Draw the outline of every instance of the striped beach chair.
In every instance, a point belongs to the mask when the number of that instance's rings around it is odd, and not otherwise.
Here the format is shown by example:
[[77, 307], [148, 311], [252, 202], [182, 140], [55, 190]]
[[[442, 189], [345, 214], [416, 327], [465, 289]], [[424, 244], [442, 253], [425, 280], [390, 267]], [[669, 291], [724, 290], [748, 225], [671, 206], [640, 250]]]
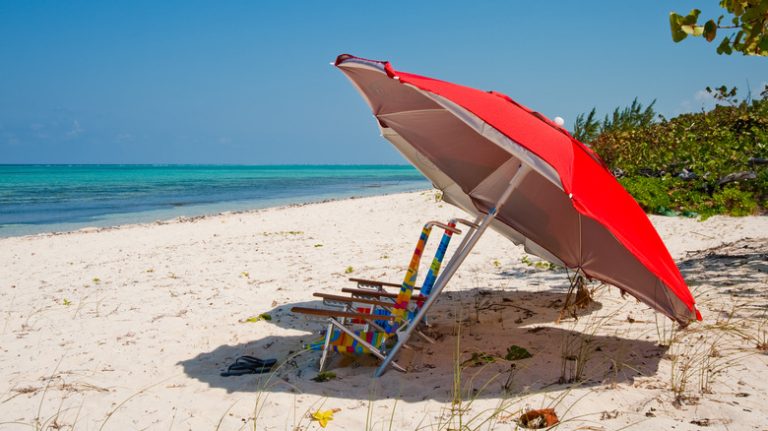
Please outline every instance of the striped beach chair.
[[[433, 221], [425, 224], [421, 232], [403, 281], [397, 294], [386, 292], [384, 287], [394, 284], [361, 279], [352, 279], [360, 284], [373, 288], [363, 289], [341, 289], [346, 293], [351, 293], [353, 297], [316, 293], [315, 296], [320, 297], [328, 304], [345, 307], [339, 310], [293, 307], [292, 312], [327, 317], [327, 325], [324, 337], [305, 346], [309, 349], [323, 351], [318, 369], [322, 372], [330, 351], [346, 354], [372, 354], [381, 359], [386, 358], [390, 346], [401, 330], [408, 325], [428, 296], [437, 277], [449, 244], [454, 233], [462, 233], [456, 227], [457, 219], [445, 224]], [[423, 252], [434, 226], [441, 228], [444, 232], [419, 293], [414, 295], [415, 285]], [[392, 360], [391, 366], [400, 371], [406, 370]]]

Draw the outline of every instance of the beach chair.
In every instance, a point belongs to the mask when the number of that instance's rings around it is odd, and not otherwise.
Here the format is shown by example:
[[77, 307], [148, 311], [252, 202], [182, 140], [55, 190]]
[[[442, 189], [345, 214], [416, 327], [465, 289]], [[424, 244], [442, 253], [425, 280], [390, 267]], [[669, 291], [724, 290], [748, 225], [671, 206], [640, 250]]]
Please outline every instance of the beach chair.
[[[452, 235], [462, 233], [456, 227], [457, 219], [445, 224], [433, 221], [424, 225], [402, 284], [398, 293], [387, 292], [385, 287], [393, 287], [393, 283], [361, 279], [352, 279], [358, 283], [358, 289], [341, 289], [345, 293], [352, 293], [352, 297], [319, 293], [314, 295], [323, 298], [325, 304], [340, 307], [336, 310], [295, 307], [291, 311], [298, 313], [325, 317], [327, 322], [325, 336], [321, 339], [305, 346], [309, 349], [322, 351], [319, 367], [320, 372], [324, 368], [329, 351], [351, 354], [372, 354], [383, 360], [387, 357], [388, 347], [401, 331], [409, 325], [412, 318], [426, 299], [438, 274]], [[434, 226], [444, 229], [444, 233], [419, 294], [413, 295], [420, 262], [428, 239]], [[389, 365], [401, 372], [406, 370], [392, 360]], [[360, 307], [365, 307], [366, 312], [360, 312]]]
[[[348, 279], [358, 284], [356, 288], [343, 288], [341, 292], [350, 294], [352, 298], [323, 293], [315, 293], [314, 296], [322, 298], [325, 305], [337, 307], [346, 311], [353, 311], [378, 315], [390, 315], [399, 294], [386, 290], [393, 288], [401, 289], [403, 285], [382, 281], [358, 278]], [[445, 229], [422, 286], [414, 286], [412, 290], [419, 291], [413, 293], [410, 299], [416, 305], [410, 304], [408, 310], [408, 320], [412, 317], [424, 303], [430, 293], [435, 282], [456, 226], [458, 222], [469, 224], [465, 219], [451, 219], [446, 226], [453, 229]], [[358, 324], [368, 324], [363, 319], [351, 319], [346, 322]], [[385, 319], [375, 323], [385, 328], [388, 323]], [[419, 335], [432, 343], [431, 339], [419, 331]], [[354, 302], [361, 302], [357, 307], [353, 307]], [[424, 325], [429, 326], [425, 318]], [[374, 302], [368, 301], [373, 298]]]

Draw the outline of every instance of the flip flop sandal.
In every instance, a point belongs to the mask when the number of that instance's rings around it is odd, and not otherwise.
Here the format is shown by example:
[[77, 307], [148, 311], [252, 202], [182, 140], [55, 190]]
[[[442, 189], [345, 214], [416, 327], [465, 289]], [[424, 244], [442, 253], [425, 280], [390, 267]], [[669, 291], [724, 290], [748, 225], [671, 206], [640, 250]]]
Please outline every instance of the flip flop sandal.
[[265, 373], [271, 371], [272, 366], [261, 366], [251, 365], [240, 363], [235, 363], [228, 367], [227, 371], [219, 374], [223, 377], [238, 376], [249, 374], [260, 374]]
[[272, 367], [277, 363], [277, 359], [262, 359], [252, 356], [248, 355], [244, 355], [239, 357], [235, 360], [235, 364], [246, 364], [251, 366], [268, 367]]

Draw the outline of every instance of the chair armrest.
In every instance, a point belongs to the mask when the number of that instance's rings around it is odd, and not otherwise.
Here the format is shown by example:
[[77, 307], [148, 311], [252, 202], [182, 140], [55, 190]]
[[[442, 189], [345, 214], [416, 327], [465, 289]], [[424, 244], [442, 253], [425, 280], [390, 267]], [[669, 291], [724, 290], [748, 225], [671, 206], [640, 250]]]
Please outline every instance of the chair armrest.
[[348, 303], [352, 304], [353, 303], [367, 304], [376, 306], [381, 307], [389, 308], [393, 307], [394, 303], [381, 301], [376, 300], [367, 298], [356, 298], [345, 296], [322, 293], [317, 292], [312, 295], [314, 296], [332, 301]]
[[[363, 286], [367, 286], [383, 288], [384, 287], [401, 288], [403, 284], [400, 284], [375, 280], [365, 279], [352, 277], [348, 280], [355, 282], [359, 285]], [[421, 287], [417, 286], [413, 288], [418, 291]]]
[[381, 320], [395, 320], [396, 316], [391, 316], [375, 315], [363, 313], [345, 312], [340, 311], [319, 309], [303, 307], [293, 307], [290, 312], [312, 315], [328, 317], [348, 318], [355, 319], [360, 319], [372, 321]]
[[[355, 295], [359, 295], [372, 297], [385, 298], [396, 299], [399, 293], [393, 293], [380, 291], [376, 291], [365, 289], [342, 288], [342, 292], [351, 294]], [[423, 301], [427, 299], [424, 295], [412, 295], [411, 300]]]

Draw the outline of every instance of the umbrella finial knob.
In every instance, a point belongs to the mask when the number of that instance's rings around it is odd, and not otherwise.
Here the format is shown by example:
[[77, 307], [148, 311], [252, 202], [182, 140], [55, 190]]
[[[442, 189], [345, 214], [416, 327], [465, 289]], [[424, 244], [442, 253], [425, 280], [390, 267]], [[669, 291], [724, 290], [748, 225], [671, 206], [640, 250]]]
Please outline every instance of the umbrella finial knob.
[[558, 116], [554, 119], [555, 124], [556, 124], [561, 127], [565, 124], [565, 120], [562, 117]]

